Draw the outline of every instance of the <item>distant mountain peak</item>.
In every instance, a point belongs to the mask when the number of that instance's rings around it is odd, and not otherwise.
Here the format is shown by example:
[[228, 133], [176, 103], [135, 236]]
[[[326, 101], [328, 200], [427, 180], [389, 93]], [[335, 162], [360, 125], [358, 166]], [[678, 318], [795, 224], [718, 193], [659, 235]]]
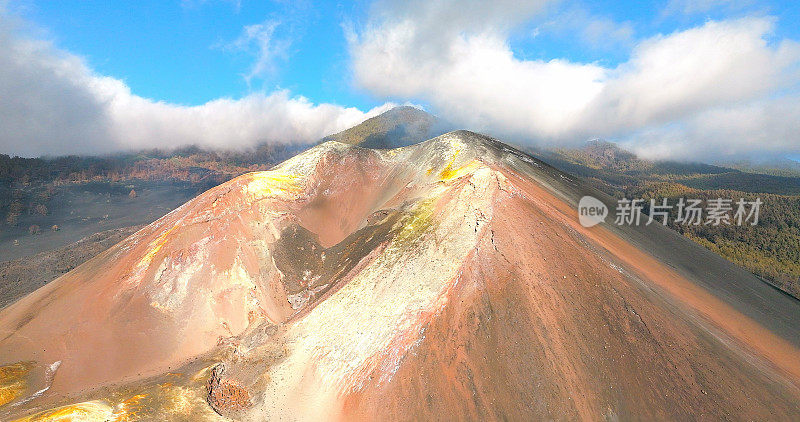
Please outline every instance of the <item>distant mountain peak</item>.
[[587, 142], [583, 149], [585, 151], [589, 154], [597, 158], [601, 158], [617, 160], [635, 160], [639, 158], [633, 153], [622, 148], [618, 144], [599, 138], [595, 138]]
[[336, 141], [352, 145], [357, 145], [370, 148], [387, 149], [411, 145], [429, 139], [447, 132], [449, 127], [439, 118], [420, 109], [410, 106], [399, 106], [391, 109], [379, 115], [366, 120], [355, 126], [335, 134], [325, 137], [322, 141]]

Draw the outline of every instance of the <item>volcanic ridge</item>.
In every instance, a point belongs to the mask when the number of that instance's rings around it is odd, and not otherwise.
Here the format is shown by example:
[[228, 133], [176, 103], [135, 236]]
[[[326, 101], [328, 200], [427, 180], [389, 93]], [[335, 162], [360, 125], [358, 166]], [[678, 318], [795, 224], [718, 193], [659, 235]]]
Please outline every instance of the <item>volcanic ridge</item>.
[[323, 143], [267, 171], [247, 174], [209, 190], [87, 262], [0, 311], [0, 420], [210, 420], [631, 419], [792, 419], [800, 416], [800, 304], [663, 227], [623, 228], [603, 224], [587, 229], [578, 224], [575, 204], [584, 193], [612, 202], [580, 181], [489, 137], [460, 130], [406, 148], [375, 150], [334, 142]]

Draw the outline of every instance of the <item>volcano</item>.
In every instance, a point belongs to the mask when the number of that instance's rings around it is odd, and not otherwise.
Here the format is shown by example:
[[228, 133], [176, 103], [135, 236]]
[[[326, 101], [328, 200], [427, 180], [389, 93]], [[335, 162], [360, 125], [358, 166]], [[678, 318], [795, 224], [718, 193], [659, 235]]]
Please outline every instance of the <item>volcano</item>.
[[265, 172], [247, 174], [209, 190], [96, 257], [0, 311], [0, 420], [210, 420], [631, 419], [728, 419], [791, 420], [800, 417], [800, 302], [662, 226], [579, 225], [576, 206], [583, 195], [594, 195], [613, 209], [613, 200], [578, 180], [489, 137], [459, 130], [406, 148], [375, 150], [334, 142], [323, 143]]

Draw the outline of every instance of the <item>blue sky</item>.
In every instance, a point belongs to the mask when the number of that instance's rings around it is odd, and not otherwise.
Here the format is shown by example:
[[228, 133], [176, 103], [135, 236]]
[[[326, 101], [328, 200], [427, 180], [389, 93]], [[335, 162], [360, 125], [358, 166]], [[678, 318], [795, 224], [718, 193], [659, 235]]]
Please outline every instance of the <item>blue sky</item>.
[[[190, 0], [125, 2], [12, 0], [0, 5], [0, 29], [5, 29], [10, 51], [0, 51], [15, 66], [0, 85], [0, 105], [15, 113], [11, 134], [0, 139], [0, 147], [18, 154], [100, 153], [140, 147], [194, 143], [220, 147], [239, 147], [261, 142], [305, 142], [401, 103], [417, 104], [461, 126], [481, 130], [519, 142], [574, 145], [596, 136], [619, 142], [646, 156], [676, 158], [799, 154], [800, 140], [791, 136], [800, 125], [800, 111], [790, 107], [776, 129], [772, 110], [784, 110], [797, 99], [800, 82], [800, 6], [793, 2], [759, 2], [746, 0], [580, 1], [455, 2], [450, 0], [357, 2]], [[212, 113], [219, 120], [206, 122], [202, 133], [192, 133], [193, 120]], [[42, 104], [13, 100], [29, 93]], [[33, 62], [20, 61], [21, 50], [37, 57]], [[256, 121], [281, 120], [280, 130]], [[20, 119], [35, 123], [33, 128], [16, 124]], [[38, 85], [55, 87], [34, 95]], [[57, 124], [43, 120], [56, 113]]]
[[[55, 2], [27, 2], [21, 15], [48, 31], [58, 46], [84, 57], [96, 72], [122, 79], [138, 94], [150, 98], [182, 104], [198, 105], [219, 97], [241, 97], [252, 91], [280, 87], [299, 92], [317, 102], [331, 102], [363, 107], [376, 103], [355, 92], [347, 83], [346, 44], [341, 25], [353, 12], [352, 7], [333, 2], [323, 2], [313, 7], [289, 6], [275, 2], [243, 2], [239, 4], [223, 1], [148, 1], [132, 2], [122, 7], [103, 1], [64, 0]], [[266, 21], [279, 21], [275, 35], [292, 41], [285, 58], [276, 58], [275, 71], [270, 71], [248, 84], [243, 77], [253, 60], [252, 55], [230, 46], [248, 25], [260, 24]]]
[[[369, 109], [384, 102], [350, 83], [347, 46], [343, 26], [363, 20], [371, 3], [365, 1], [353, 2], [323, 1], [318, 2], [236, 1], [168, 1], [146, 0], [117, 5], [107, 1], [86, 0], [12, 2], [22, 16], [47, 31], [58, 46], [84, 57], [97, 72], [124, 80], [134, 92], [145, 97], [182, 104], [197, 105], [219, 97], [241, 97], [253, 90], [284, 88], [300, 93], [315, 102], [329, 102]], [[745, 2], [740, 6], [717, 7], [691, 14], [667, 13], [667, 1], [596, 1], [592, 2], [560, 2], [551, 6], [554, 14], [537, 17], [514, 31], [510, 39], [514, 53], [520, 58], [541, 59], [565, 58], [575, 61], [615, 65], [627, 58], [631, 45], [624, 42], [611, 43], [607, 46], [588, 43], [578, 37], [574, 27], [557, 21], [557, 14], [584, 13], [592, 17], [631, 26], [631, 40], [701, 24], [705, 21], [752, 13], [776, 16], [778, 24], [775, 37], [800, 38], [800, 9], [800, 2]], [[248, 84], [243, 77], [253, 59], [252, 55], [229, 47], [241, 34], [244, 27], [267, 21], [280, 22], [275, 35], [292, 41], [285, 56], [276, 59], [275, 68]]]

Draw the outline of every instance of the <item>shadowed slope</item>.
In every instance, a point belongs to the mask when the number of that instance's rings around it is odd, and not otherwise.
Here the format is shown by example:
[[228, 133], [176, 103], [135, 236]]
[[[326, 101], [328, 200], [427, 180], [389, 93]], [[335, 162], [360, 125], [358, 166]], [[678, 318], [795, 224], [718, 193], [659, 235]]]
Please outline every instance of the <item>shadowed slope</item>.
[[0, 309], [11, 304], [40, 287], [71, 270], [131, 235], [143, 227], [141, 226], [134, 226], [109, 230], [96, 233], [64, 247], [40, 253], [30, 257], [0, 263]]

